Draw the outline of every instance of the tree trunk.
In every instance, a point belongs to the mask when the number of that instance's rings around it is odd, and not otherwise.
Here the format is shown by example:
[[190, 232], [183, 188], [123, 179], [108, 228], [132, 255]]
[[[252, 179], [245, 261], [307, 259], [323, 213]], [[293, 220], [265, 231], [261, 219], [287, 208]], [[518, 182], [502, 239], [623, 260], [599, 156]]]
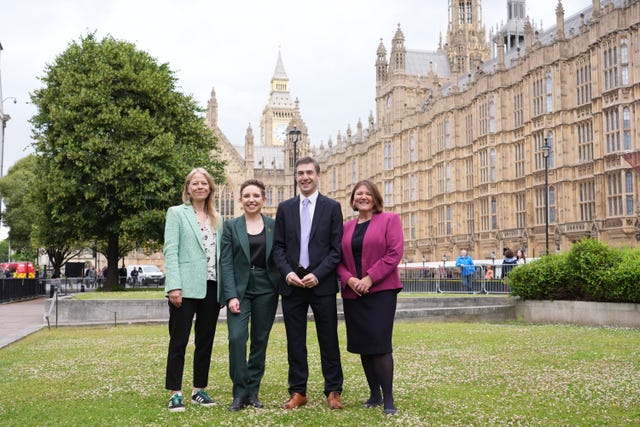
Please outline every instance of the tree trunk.
[[107, 278], [103, 288], [108, 291], [119, 285], [119, 269], [118, 265], [119, 257], [119, 236], [117, 234], [109, 236], [106, 255], [107, 261]]

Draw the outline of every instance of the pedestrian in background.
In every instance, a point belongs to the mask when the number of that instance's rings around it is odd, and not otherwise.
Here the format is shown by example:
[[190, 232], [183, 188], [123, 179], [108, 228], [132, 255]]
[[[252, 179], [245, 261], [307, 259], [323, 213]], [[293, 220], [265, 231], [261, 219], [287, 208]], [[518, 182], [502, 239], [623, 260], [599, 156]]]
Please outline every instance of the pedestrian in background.
[[208, 384], [212, 349], [220, 307], [218, 289], [220, 243], [222, 231], [222, 219], [215, 209], [214, 202], [215, 185], [210, 174], [202, 168], [195, 168], [186, 177], [182, 195], [183, 205], [169, 207], [166, 217], [164, 240], [164, 251], [166, 273], [165, 294], [168, 298], [169, 312], [169, 341], [166, 370], [165, 387], [170, 390], [169, 411], [180, 412], [185, 410], [182, 394], [182, 383], [186, 349], [195, 315], [195, 345], [193, 365], [193, 387], [190, 402], [208, 407], [214, 405], [214, 401], [210, 398], [205, 390]]
[[385, 414], [391, 415], [397, 412], [393, 396], [393, 380], [394, 362], [392, 354], [392, 336], [398, 293], [403, 288], [397, 268], [403, 257], [404, 239], [403, 230], [400, 218], [397, 214], [383, 211], [383, 199], [376, 185], [367, 179], [356, 184], [351, 194], [350, 204], [354, 210], [358, 212], [358, 217], [345, 223], [341, 245], [342, 251], [342, 258], [337, 270], [341, 284], [347, 339], [347, 351], [360, 355], [361, 362], [370, 391], [369, 397], [362, 407], [369, 408], [382, 406]]
[[[274, 220], [263, 215], [261, 211], [266, 201], [265, 186], [260, 180], [250, 179], [240, 185], [240, 201], [244, 211], [243, 215], [225, 222], [222, 236], [220, 261], [222, 278], [222, 300], [227, 306], [227, 321], [229, 338], [229, 371], [233, 386], [232, 390], [233, 400], [228, 410], [237, 411], [249, 406], [262, 409], [263, 405], [258, 398], [260, 384], [265, 371], [265, 362], [268, 340], [275, 316], [278, 302], [277, 287], [281, 276], [271, 256], [274, 236]], [[250, 336], [250, 352], [247, 360], [247, 342]]]
[[460, 253], [456, 260], [455, 266], [460, 267], [461, 273], [461, 280], [463, 285], [468, 289], [469, 293], [474, 293], [472, 280], [475, 269], [474, 263], [471, 257], [467, 253], [466, 249], [461, 249]]

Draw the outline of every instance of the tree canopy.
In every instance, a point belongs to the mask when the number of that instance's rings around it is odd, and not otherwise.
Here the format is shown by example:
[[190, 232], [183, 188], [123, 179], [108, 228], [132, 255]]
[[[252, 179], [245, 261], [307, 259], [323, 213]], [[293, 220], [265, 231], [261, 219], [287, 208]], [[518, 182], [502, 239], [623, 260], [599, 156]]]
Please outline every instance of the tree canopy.
[[191, 97], [180, 93], [176, 87], [176, 77], [167, 64], [160, 64], [145, 52], [137, 50], [134, 44], [108, 36], [99, 41], [93, 33], [74, 42], [47, 67], [41, 80], [44, 86], [32, 93], [32, 102], [39, 108], [32, 120], [39, 177], [37, 192], [53, 226], [72, 236], [78, 241], [93, 242], [96, 247], [105, 247], [108, 264], [107, 287], [117, 282], [117, 263], [121, 253], [120, 247], [142, 245], [146, 242], [161, 242], [166, 208], [180, 202], [184, 177], [194, 167], [206, 167], [219, 181], [223, 176], [223, 163], [212, 156], [217, 147], [215, 138], [201, 117], [202, 110]]

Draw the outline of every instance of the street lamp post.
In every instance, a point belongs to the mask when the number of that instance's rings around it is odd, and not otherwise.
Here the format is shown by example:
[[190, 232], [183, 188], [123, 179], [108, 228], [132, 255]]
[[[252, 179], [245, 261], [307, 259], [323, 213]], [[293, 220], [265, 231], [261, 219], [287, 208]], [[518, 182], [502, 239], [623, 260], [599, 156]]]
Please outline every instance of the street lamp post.
[[300, 140], [301, 132], [295, 125], [288, 133], [289, 139], [293, 146], [293, 166], [292, 164], [293, 170], [293, 196], [295, 197], [297, 192], [296, 191], [297, 186], [296, 177], [295, 165], [297, 161], [297, 144]]
[[545, 236], [546, 254], [549, 255], [549, 186], [548, 182], [549, 170], [549, 157], [551, 146], [548, 141], [552, 139], [552, 134], [553, 133], [549, 132], [548, 137], [544, 138], [544, 145], [541, 147], [544, 160], [545, 172]]

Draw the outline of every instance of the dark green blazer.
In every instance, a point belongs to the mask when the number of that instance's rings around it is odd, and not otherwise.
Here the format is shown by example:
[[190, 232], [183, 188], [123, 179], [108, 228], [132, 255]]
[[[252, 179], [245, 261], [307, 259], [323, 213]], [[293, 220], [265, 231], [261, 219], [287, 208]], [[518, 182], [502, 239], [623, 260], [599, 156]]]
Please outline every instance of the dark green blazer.
[[[220, 303], [225, 304], [231, 299], [235, 297], [239, 299], [243, 298], [249, 282], [251, 271], [251, 257], [245, 217], [243, 215], [233, 219], [225, 221], [222, 234], [220, 263], [222, 279], [222, 291]], [[280, 279], [280, 273], [274, 263], [271, 255], [274, 236], [274, 219], [262, 215], [265, 227], [266, 243], [266, 266], [275, 293], [277, 289], [277, 285]]]

